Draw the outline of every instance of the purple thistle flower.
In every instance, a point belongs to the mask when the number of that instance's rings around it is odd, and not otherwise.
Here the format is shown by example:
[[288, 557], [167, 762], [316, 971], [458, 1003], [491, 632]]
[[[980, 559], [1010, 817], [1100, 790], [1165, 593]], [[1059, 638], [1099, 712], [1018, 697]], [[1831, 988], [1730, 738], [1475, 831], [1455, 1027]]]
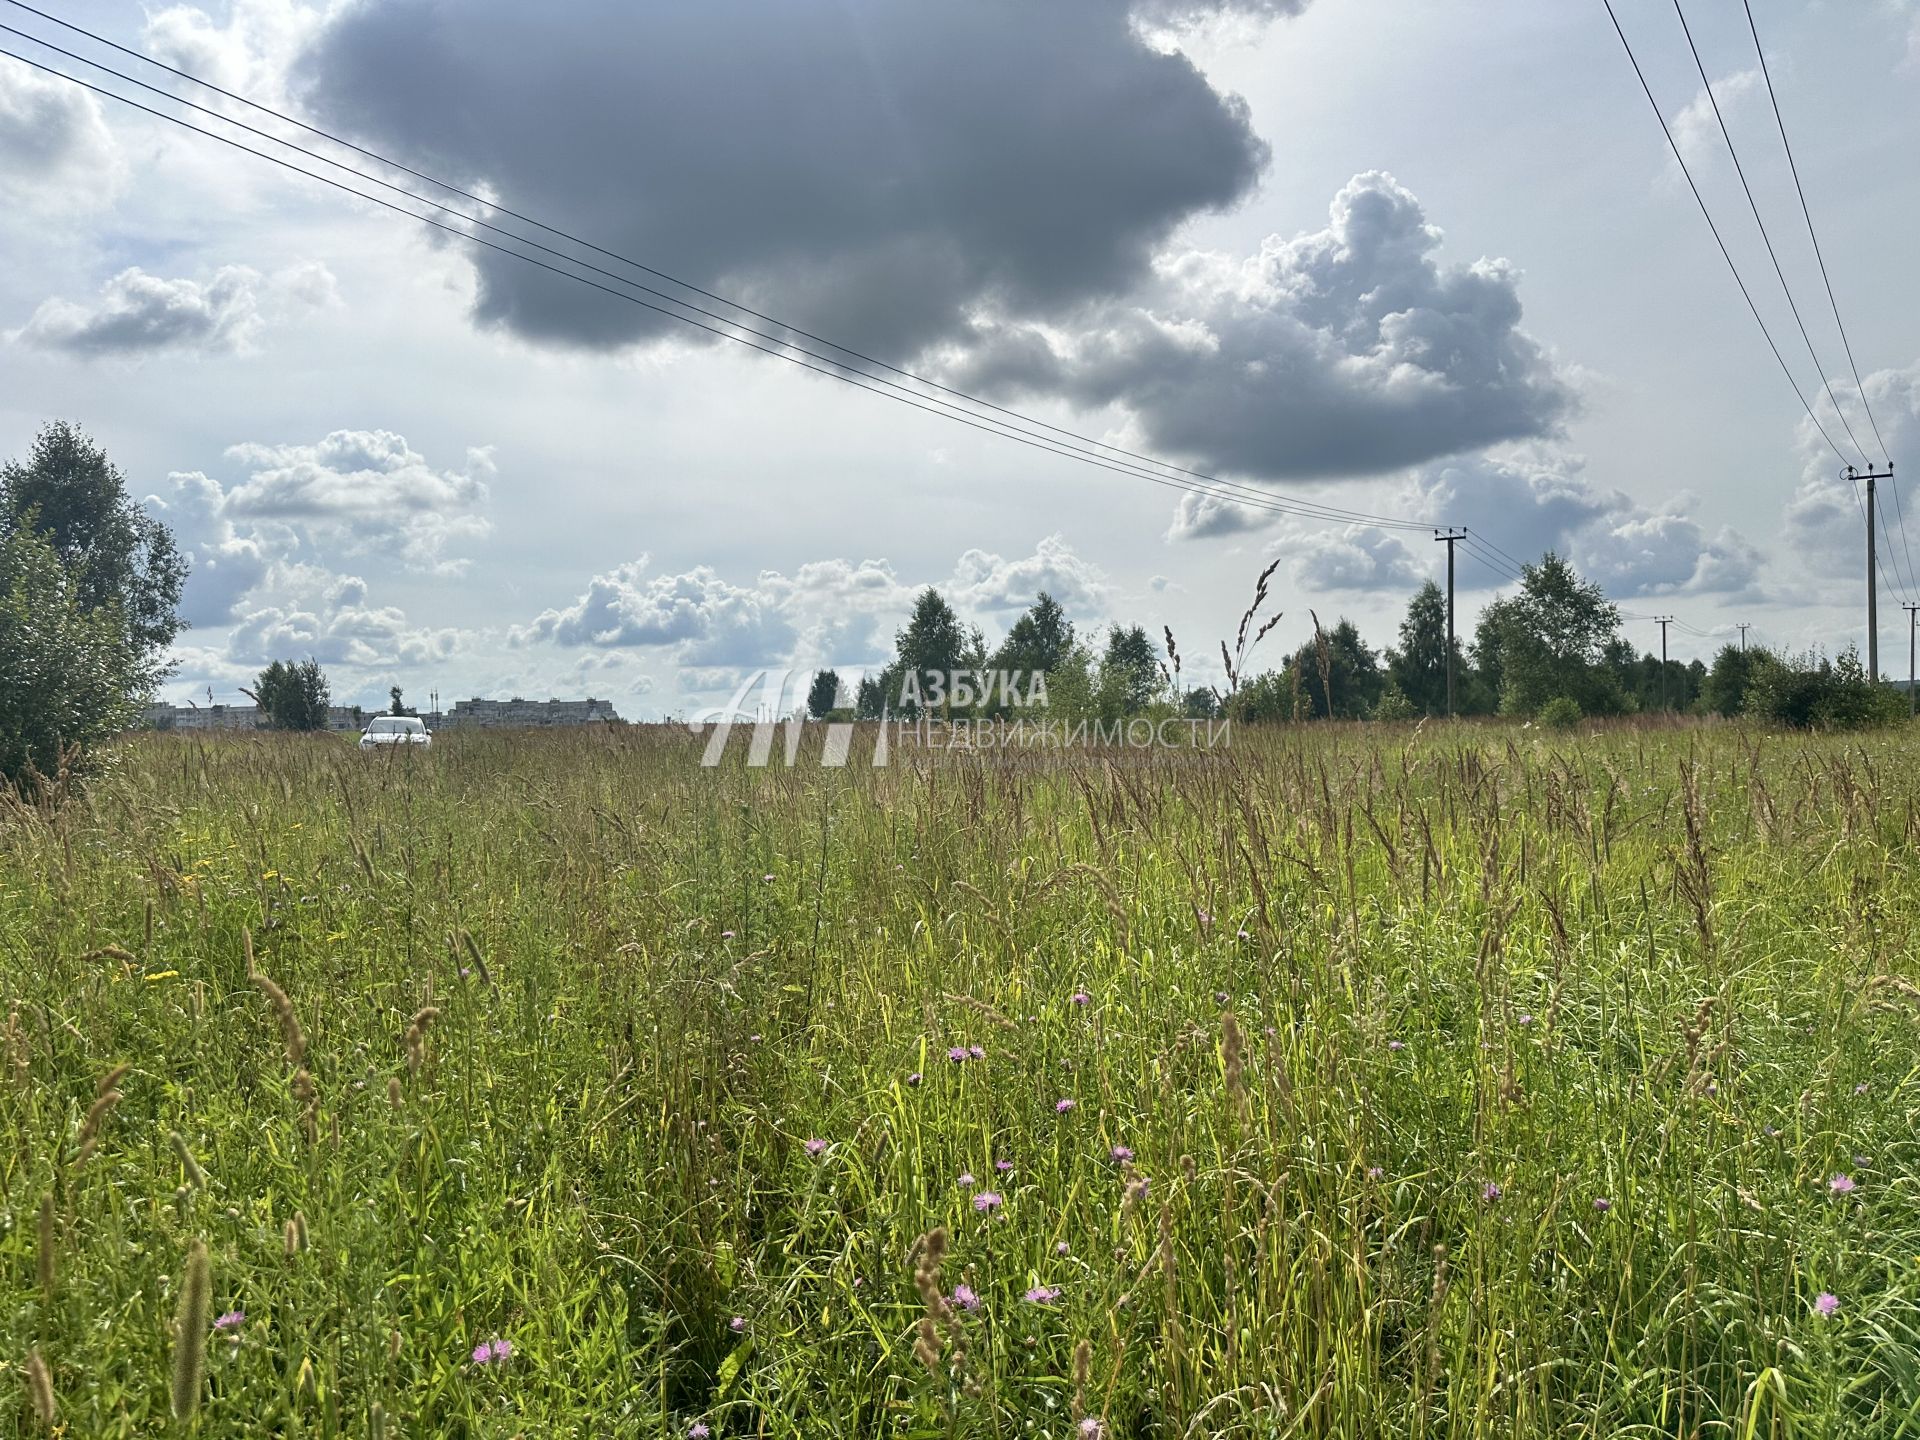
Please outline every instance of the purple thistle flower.
[[1383, 1167], [1378, 1166], [1368, 1167], [1366, 1174], [1366, 1178], [1371, 1181], [1377, 1181], [1383, 1178], [1385, 1173]]
[[1849, 1176], [1843, 1173], [1837, 1173], [1830, 1178], [1828, 1184], [1830, 1192], [1837, 1195], [1851, 1194], [1856, 1188], [1854, 1180]]
[[1484, 1185], [1482, 1192], [1483, 1201], [1490, 1203], [1499, 1200], [1504, 1192], [1497, 1183], [1490, 1181]]
[[689, 1428], [687, 1433], [690, 1440], [708, 1440], [711, 1435], [711, 1429], [703, 1422], [696, 1421]]
[[962, 1172], [957, 1181], [960, 1186], [964, 1188], [972, 1188], [976, 1183], [974, 1175], [970, 1172]]
[[1522, 1026], [1531, 1026], [1534, 1022], [1534, 1017], [1529, 1013], [1523, 1013], [1517, 1018], [1517, 1023]]
[[1083, 1007], [1091, 1002], [1091, 995], [1083, 989], [1079, 989], [1070, 998], [1070, 1003], [1076, 1006]]
[[1243, 928], [1237, 930], [1237, 938], [1244, 941], [1251, 938], [1249, 932]]
[[508, 1359], [513, 1354], [514, 1348], [509, 1340], [497, 1337], [492, 1344], [493, 1359], [495, 1363], [501, 1363]]
[[472, 1363], [477, 1366], [483, 1366], [489, 1364], [492, 1359], [492, 1347], [490, 1342], [483, 1342], [475, 1347], [471, 1353]]
[[982, 1303], [978, 1294], [968, 1284], [962, 1283], [956, 1286], [951, 1297], [951, 1303], [969, 1312], [978, 1310]]
[[1066, 1240], [1058, 1241], [1055, 1247], [1055, 1254], [1063, 1256], [1070, 1254], [1070, 1245]]
[[973, 1206], [976, 1211], [983, 1214], [990, 1213], [1000, 1207], [1004, 1201], [1000, 1193], [992, 1191], [981, 1191], [973, 1197]]
[[724, 940], [730, 940], [735, 938], [735, 932], [730, 929], [721, 931], [721, 938]]
[[1612, 1204], [1611, 1200], [1605, 1197], [1596, 1197], [1592, 1203], [1595, 1211], [1601, 1213], [1605, 1213], [1611, 1210]]
[[1012, 1172], [1013, 1164], [1010, 1160], [1003, 1159], [995, 1160], [995, 1170], [1002, 1175]]
[[1120, 1164], [1132, 1163], [1135, 1154], [1128, 1146], [1117, 1144], [1111, 1148], [1110, 1156], [1113, 1161]]
[[1062, 1098], [1057, 1100], [1054, 1108], [1057, 1114], [1066, 1114], [1075, 1108], [1076, 1102], [1070, 1098]]
[[1080, 1440], [1104, 1440], [1106, 1433], [1103, 1421], [1099, 1417], [1089, 1416], [1082, 1419], [1076, 1428], [1076, 1433]]
[[828, 1148], [828, 1141], [818, 1138], [811, 1138], [804, 1142], [804, 1148], [809, 1155], [816, 1157], [822, 1154]]
[[923, 1082], [923, 1077], [921, 1073], [916, 1071], [909, 1074], [906, 1080], [906, 1084], [911, 1087], [919, 1086]]
[[977, 1043], [968, 1047], [968, 1053], [971, 1058], [976, 1059], [984, 1059], [986, 1054], [984, 1048]]
[[1830, 1317], [1840, 1308], [1840, 1302], [1837, 1296], [1829, 1292], [1821, 1291], [1814, 1303], [1815, 1310], [1823, 1317]]
[[1397, 1039], [1393, 1039], [1388, 1042], [1387, 1048], [1391, 1052], [1398, 1052], [1403, 1050], [1407, 1047], [1404, 1041]]
[[970, 1053], [966, 1046], [953, 1046], [948, 1049], [947, 1054], [948, 1059], [954, 1063], [963, 1063], [970, 1058]]
[[236, 1331], [245, 1322], [245, 1312], [237, 1309], [222, 1314], [214, 1321], [214, 1328], [216, 1332]]
[[1057, 1300], [1062, 1292], [1058, 1287], [1043, 1286], [1034, 1286], [1026, 1291], [1024, 1297], [1028, 1302], [1038, 1304], [1050, 1304]]
[[729, 1322], [729, 1329], [736, 1334], [744, 1333], [747, 1327], [746, 1317], [735, 1315]]

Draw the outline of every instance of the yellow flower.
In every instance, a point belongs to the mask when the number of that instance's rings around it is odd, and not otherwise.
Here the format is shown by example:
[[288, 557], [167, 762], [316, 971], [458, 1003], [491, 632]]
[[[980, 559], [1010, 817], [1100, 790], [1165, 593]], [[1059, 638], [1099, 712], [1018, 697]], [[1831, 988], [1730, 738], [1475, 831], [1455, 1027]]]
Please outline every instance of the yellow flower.
[[145, 973], [142, 978], [149, 983], [155, 982], [170, 978], [177, 978], [181, 972], [174, 970], [165, 970], [165, 971]]

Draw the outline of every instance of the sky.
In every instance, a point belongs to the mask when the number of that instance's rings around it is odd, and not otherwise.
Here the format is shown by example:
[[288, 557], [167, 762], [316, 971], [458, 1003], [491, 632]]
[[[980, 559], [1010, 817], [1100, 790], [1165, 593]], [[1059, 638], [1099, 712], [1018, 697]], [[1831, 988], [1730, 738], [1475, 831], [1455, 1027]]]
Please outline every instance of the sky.
[[[636, 720], [700, 713], [761, 668], [877, 665], [918, 590], [933, 584], [992, 641], [1046, 588], [1089, 638], [1116, 622], [1172, 631], [1201, 684], [1268, 564], [1280, 621], [1258, 668], [1341, 615], [1385, 647], [1417, 586], [1445, 574], [1432, 526], [1458, 525], [1520, 561], [1556, 548], [1632, 616], [1675, 615], [1671, 654], [1708, 659], [1746, 623], [1755, 642], [1832, 652], [1865, 639], [1863, 513], [1841, 466], [1905, 459], [1920, 433], [1920, 286], [1910, 238], [1920, 205], [1920, 0], [1751, 0], [1754, 16], [1867, 403], [1841, 344], [1740, 4], [1686, 0], [1686, 17], [1807, 333], [1804, 341], [1750, 211], [1671, 0], [1615, 0], [1621, 24], [1780, 355], [1771, 353], [1657, 125], [1601, 0], [1058, 0], [618, 2], [235, 0], [196, 7], [46, 0], [38, 8], [487, 200], [467, 210], [601, 267], [595, 289], [474, 244], [467, 220], [443, 232], [0, 57], [0, 455], [20, 455], [50, 419], [84, 425], [193, 558], [169, 699], [232, 700], [269, 659], [317, 656], [339, 702], [596, 695]], [[663, 317], [626, 279], [691, 298], [605, 250], [753, 308], [770, 349], [835, 343], [1075, 434], [1264, 495], [1401, 522], [1329, 523], [1083, 464], [902, 403], [919, 385], [872, 394]], [[1904, 675], [1902, 600], [1920, 598], [1906, 551], [1904, 490], [1882, 486], [1881, 668]], [[287, 137], [299, 133], [0, 0], [3, 23]], [[9, 34], [0, 44], [292, 160], [302, 158]], [[1461, 630], [1510, 578], [1460, 550]], [[604, 247], [591, 253], [506, 215], [509, 209]], [[1629, 618], [1624, 633], [1657, 650], [1658, 626]], [[423, 182], [325, 145], [388, 181]]]

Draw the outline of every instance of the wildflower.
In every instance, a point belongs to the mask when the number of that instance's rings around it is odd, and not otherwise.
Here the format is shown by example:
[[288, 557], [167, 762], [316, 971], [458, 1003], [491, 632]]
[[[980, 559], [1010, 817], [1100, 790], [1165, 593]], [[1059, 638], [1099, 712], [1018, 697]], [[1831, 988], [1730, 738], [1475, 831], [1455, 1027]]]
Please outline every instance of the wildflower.
[[730, 940], [735, 938], [735, 932], [730, 929], [721, 931], [721, 938], [724, 940]]
[[471, 1359], [474, 1366], [483, 1366], [493, 1363], [503, 1363], [513, 1354], [513, 1347], [510, 1342], [503, 1339], [496, 1339], [490, 1342], [483, 1342], [472, 1350]]
[[1518, 1017], [1517, 1022], [1520, 1026], [1531, 1026], [1534, 1022], [1534, 1017], [1529, 1013], [1523, 1013]]
[[744, 1333], [747, 1327], [746, 1317], [736, 1315], [729, 1320], [729, 1329], [736, 1334]]
[[1609, 1198], [1603, 1197], [1596, 1197], [1592, 1202], [1593, 1208], [1596, 1212], [1603, 1213], [1610, 1211], [1612, 1202]]
[[1054, 1108], [1057, 1114], [1065, 1114], [1073, 1110], [1076, 1102], [1070, 1098], [1062, 1098], [1057, 1100]]
[[1237, 930], [1237, 938], [1243, 941], [1251, 938], [1249, 932], [1243, 928]]
[[1217, 1005], [1224, 1007], [1229, 1003], [1231, 998], [1229, 992], [1221, 990], [1215, 992], [1214, 997]]
[[502, 1338], [496, 1338], [492, 1344], [493, 1359], [495, 1363], [505, 1362], [512, 1354], [514, 1347], [510, 1341]]
[[1869, 1087], [1867, 1083], [1863, 1082], [1858, 1084], [1854, 1087], [1854, 1093], [1857, 1097], [1868, 1093]]
[[907, 1085], [911, 1087], [919, 1086], [923, 1082], [923, 1077], [921, 1073], [916, 1071], [911, 1073], [906, 1080]]
[[771, 872], [763, 873], [763, 882], [771, 882], [775, 879], [775, 875]]
[[1390, 1052], [1398, 1052], [1404, 1050], [1406, 1046], [1404, 1041], [1397, 1039], [1389, 1040], [1387, 1047]]
[[214, 1322], [214, 1331], [219, 1332], [236, 1332], [246, 1319], [244, 1311], [238, 1310], [233, 1310], [220, 1315]]
[[1035, 1286], [1026, 1291], [1024, 1297], [1028, 1302], [1038, 1304], [1050, 1304], [1057, 1300], [1062, 1292], [1058, 1287], [1042, 1286]]
[[1127, 1164], [1132, 1162], [1134, 1158], [1134, 1153], [1128, 1146], [1116, 1144], [1110, 1149], [1110, 1156], [1113, 1161], [1120, 1164]]
[[1366, 1178], [1371, 1181], [1377, 1181], [1383, 1178], [1385, 1173], [1383, 1167], [1378, 1166], [1368, 1167], [1366, 1174]]
[[689, 1428], [687, 1433], [690, 1440], [708, 1440], [711, 1434], [710, 1428], [703, 1422], [696, 1421]]
[[963, 1172], [958, 1178], [957, 1183], [964, 1188], [971, 1188], [976, 1184], [976, 1180], [974, 1176], [971, 1172]]
[[823, 1153], [828, 1146], [828, 1141], [818, 1138], [811, 1138], [804, 1142], [804, 1148], [809, 1155], [816, 1157]]
[[963, 1063], [971, 1057], [967, 1048], [962, 1046], [949, 1047], [947, 1053], [948, 1059], [954, 1063]]
[[1828, 1182], [1830, 1192], [1837, 1195], [1851, 1194], [1856, 1188], [1854, 1180], [1849, 1176], [1843, 1173], [1835, 1173]]
[[1199, 924], [1203, 926], [1210, 926], [1213, 922], [1213, 918], [1211, 914], [1204, 910], [1196, 910], [1196, 914]]
[[951, 1297], [951, 1303], [969, 1312], [978, 1310], [982, 1303], [978, 1294], [968, 1284], [962, 1283], [956, 1286]]
[[1504, 1192], [1497, 1183], [1489, 1181], [1484, 1186], [1482, 1192], [1482, 1199], [1489, 1203], [1499, 1200]]
[[1070, 1247], [1067, 1241], [1063, 1240], [1058, 1242], [1055, 1247], [1055, 1254], [1063, 1256], [1070, 1254]]
[[984, 1214], [989, 1213], [999, 1208], [1003, 1202], [1003, 1198], [1000, 1193], [992, 1191], [981, 1191], [973, 1197], [973, 1206], [977, 1212]]
[[1829, 1292], [1822, 1291], [1817, 1297], [1814, 1303], [1815, 1310], [1823, 1317], [1830, 1317], [1838, 1310], [1840, 1303], [1837, 1296]]
[[1001, 1159], [995, 1161], [995, 1168], [998, 1173], [1005, 1174], [1011, 1172], [1013, 1168], [1013, 1163], [1009, 1160]]
[[1081, 1420], [1076, 1429], [1076, 1433], [1080, 1440], [1103, 1440], [1106, 1433], [1103, 1422], [1097, 1417], [1089, 1416]]
[[1070, 998], [1070, 1003], [1080, 1008], [1090, 1004], [1092, 996], [1086, 991], [1080, 988]]
[[977, 1044], [968, 1047], [968, 1055], [974, 1059], [984, 1059], [986, 1053], [983, 1047]]

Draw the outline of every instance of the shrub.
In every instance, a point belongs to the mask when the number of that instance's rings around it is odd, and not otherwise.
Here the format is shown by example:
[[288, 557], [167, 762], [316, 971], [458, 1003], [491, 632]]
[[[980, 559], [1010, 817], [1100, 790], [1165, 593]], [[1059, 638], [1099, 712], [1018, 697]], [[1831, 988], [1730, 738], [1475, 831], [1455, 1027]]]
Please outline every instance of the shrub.
[[1582, 707], [1572, 698], [1562, 695], [1549, 700], [1541, 707], [1537, 718], [1542, 725], [1559, 730], [1571, 729], [1583, 719]]
[[1908, 717], [1905, 696], [1868, 676], [1855, 648], [1850, 645], [1831, 661], [1813, 651], [1797, 656], [1759, 652], [1750, 668], [1745, 699], [1747, 715], [1794, 729], [1854, 730], [1898, 723]]
[[1397, 683], [1389, 680], [1374, 711], [1374, 718], [1379, 721], [1392, 722], [1410, 721], [1418, 717], [1419, 712]]

